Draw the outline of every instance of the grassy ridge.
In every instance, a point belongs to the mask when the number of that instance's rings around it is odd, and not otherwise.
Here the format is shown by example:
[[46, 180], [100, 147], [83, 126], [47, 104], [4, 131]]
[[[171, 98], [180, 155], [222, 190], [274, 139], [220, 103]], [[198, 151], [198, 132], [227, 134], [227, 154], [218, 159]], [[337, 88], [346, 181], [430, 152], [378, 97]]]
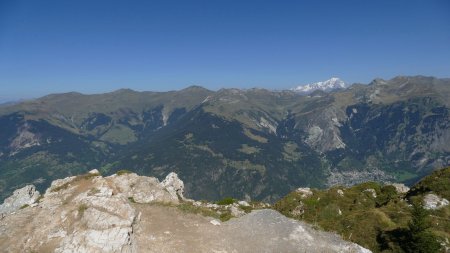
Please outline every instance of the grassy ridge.
[[[418, 183], [406, 194], [397, 193], [393, 186], [370, 182], [347, 188], [343, 187], [334, 187], [327, 190], [313, 190], [312, 196], [304, 196], [299, 192], [294, 191], [276, 203], [274, 208], [287, 216], [310, 223], [322, 229], [336, 232], [346, 239], [357, 243], [376, 252], [411, 252], [402, 245], [402, 241], [407, 237], [412, 216], [413, 208], [412, 203], [420, 203], [424, 195], [431, 192], [435, 194], [448, 199], [450, 195], [450, 167], [435, 172]], [[447, 241], [447, 248], [450, 235], [450, 205], [440, 209], [425, 212], [430, 226], [429, 231], [443, 242]]]

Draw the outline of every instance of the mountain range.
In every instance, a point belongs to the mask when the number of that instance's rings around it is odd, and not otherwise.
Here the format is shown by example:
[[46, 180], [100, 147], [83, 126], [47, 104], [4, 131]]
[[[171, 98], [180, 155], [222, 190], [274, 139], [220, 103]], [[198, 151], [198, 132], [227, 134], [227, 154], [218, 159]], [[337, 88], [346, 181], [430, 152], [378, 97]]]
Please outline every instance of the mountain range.
[[302, 85], [296, 87], [291, 89], [291, 90], [302, 93], [306, 93], [307, 94], [313, 92], [317, 90], [321, 90], [326, 92], [333, 91], [339, 89], [343, 89], [349, 86], [346, 83], [340, 79], [336, 77], [334, 77], [330, 79], [325, 81], [318, 82]]
[[75, 92], [49, 95], [38, 99], [0, 107], [0, 201], [14, 190], [32, 182], [41, 191], [47, 188], [52, 180], [83, 173], [96, 167], [104, 176], [124, 169], [162, 179], [169, 171], [176, 171], [185, 181], [186, 196], [198, 199], [214, 200], [229, 196], [241, 199], [252, 199], [272, 202], [296, 188], [302, 186], [322, 188], [337, 184], [350, 185], [370, 180], [384, 182], [396, 181], [411, 184], [436, 169], [448, 165], [450, 160], [450, 119], [449, 115], [450, 79], [419, 76], [401, 76], [388, 80], [376, 79], [367, 85], [354, 84], [349, 87], [328, 92], [319, 89], [307, 95], [294, 91], [273, 91], [262, 89], [224, 89], [213, 91], [196, 86], [177, 91], [161, 92], [141, 92], [125, 89], [103, 94], [86, 95]]

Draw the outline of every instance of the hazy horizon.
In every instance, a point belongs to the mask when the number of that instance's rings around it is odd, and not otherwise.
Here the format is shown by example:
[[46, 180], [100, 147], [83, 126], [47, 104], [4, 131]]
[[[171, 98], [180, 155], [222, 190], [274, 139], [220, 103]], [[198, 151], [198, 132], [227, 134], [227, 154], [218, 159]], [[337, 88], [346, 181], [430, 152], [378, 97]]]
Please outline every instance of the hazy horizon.
[[[273, 91], [278, 91], [289, 90], [296, 87], [295, 86], [284, 88], [272, 88], [253, 86], [255, 87], [242, 87], [232, 86], [222, 87], [211, 89], [202, 85], [198, 84], [191, 84], [177, 89], [155, 90], [147, 89], [135, 89], [127, 87], [121, 87], [116, 89], [106, 90], [95, 92], [85, 92], [77, 90], [68, 90], [43, 94], [33, 97], [24, 97], [12, 98], [4, 97], [0, 96], [0, 104], [3, 104], [19, 102], [25, 100], [30, 100], [39, 98], [47, 95], [56, 94], [60, 94], [73, 92], [80, 93], [84, 95], [91, 95], [107, 93], [114, 92], [119, 90], [126, 89], [132, 90], [138, 92], [160, 92], [177, 91], [185, 89], [194, 86], [199, 86], [213, 91], [217, 91], [221, 89], [233, 89], [233, 88], [246, 90], [250, 89], [259, 88], [265, 89]], [[372, 82], [375, 79], [380, 78], [386, 80], [388, 80], [398, 76], [406, 76], [404, 75], [398, 75], [387, 78], [376, 77], [371, 79]], [[361, 82], [348, 83], [347, 81], [348, 86], [356, 83], [365, 84], [369, 84], [370, 82], [363, 83]], [[437, 78], [450, 78], [450, 77], [431, 76]], [[306, 83], [298, 83], [297, 85], [306, 85]], [[422, 75], [412, 75], [415, 76], [425, 76], [427, 75]], [[319, 81], [326, 81], [324, 80], [316, 80]]]
[[212, 90], [235, 87], [245, 89], [255, 87], [278, 90], [287, 89], [303, 84], [326, 80], [335, 75], [348, 83], [367, 83], [376, 78], [388, 79], [400, 75], [419, 75], [446, 77], [450, 68], [450, 12], [450, 2], [441, 0], [427, 1], [383, 1], [371, 2], [349, 1], [318, 1], [281, 3], [276, 1], [253, 2], [151, 1], [136, 1], [132, 3], [119, 1], [34, 1], [28, 0], [10, 1], [0, 1], [0, 102], [40, 97], [48, 94], [75, 91], [88, 94], [108, 92], [122, 88], [156, 91], [178, 90], [193, 85], [198, 85]]

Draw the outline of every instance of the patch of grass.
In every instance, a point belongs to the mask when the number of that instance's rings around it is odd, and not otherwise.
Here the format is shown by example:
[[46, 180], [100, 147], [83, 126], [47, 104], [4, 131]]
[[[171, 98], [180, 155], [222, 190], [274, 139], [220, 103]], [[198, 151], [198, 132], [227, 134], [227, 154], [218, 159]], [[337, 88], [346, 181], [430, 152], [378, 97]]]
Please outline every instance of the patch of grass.
[[78, 215], [80, 218], [83, 217], [85, 211], [87, 210], [88, 206], [84, 204], [81, 204], [78, 208]]
[[37, 203], [41, 202], [44, 197], [44, 195], [40, 195], [36, 200], [36, 202], [39, 202]]
[[[321, 229], [338, 233], [346, 240], [352, 241], [375, 252], [419, 252], [407, 250], [403, 242], [409, 243], [413, 240], [405, 238], [410, 228], [414, 210], [409, 204], [416, 202], [421, 203], [424, 195], [431, 192], [442, 197], [450, 197], [450, 167], [435, 172], [418, 183], [406, 194], [397, 193], [394, 187], [389, 185], [381, 185], [380, 183], [368, 182], [346, 188], [340, 187], [334, 187], [327, 190], [319, 190], [313, 189], [313, 195], [305, 198], [296, 192], [291, 192], [275, 204], [274, 208], [287, 216], [310, 223]], [[437, 210], [431, 210], [427, 216], [430, 226], [422, 239], [425, 241], [434, 236], [441, 242], [447, 245], [445, 238], [450, 238], [450, 205]], [[367, 189], [374, 189], [378, 197], [373, 198], [370, 192], [363, 192]], [[339, 188], [344, 191], [343, 197], [336, 193]], [[421, 243], [420, 239], [417, 243]]]
[[74, 178], [74, 179], [59, 186], [52, 189], [51, 192], [59, 192], [59, 191], [67, 189], [71, 183], [75, 183], [84, 180], [88, 180], [94, 177], [99, 176], [100, 176], [100, 173], [88, 173], [80, 175], [79, 175]]
[[230, 205], [236, 202], [236, 200], [230, 197], [227, 197], [223, 199], [216, 202], [216, 204], [221, 205]]
[[233, 219], [233, 217], [230, 212], [224, 212], [226, 213], [222, 213], [219, 218], [221, 218], [219, 219], [223, 222], [230, 220], [232, 217]]
[[104, 134], [101, 136], [100, 140], [119, 144], [124, 145], [131, 142], [136, 141], [137, 139], [136, 135], [133, 130], [126, 126], [121, 124], [116, 124], [111, 128]]
[[444, 198], [450, 200], [450, 184], [447, 182], [450, 182], [450, 167], [448, 167], [443, 169], [435, 171], [430, 175], [424, 178], [418, 183], [413, 187], [408, 195], [416, 195], [423, 194], [427, 192], [433, 192]]
[[122, 169], [124, 170], [120, 170], [115, 173], [118, 175], [118, 176], [128, 174], [134, 173], [133, 172], [128, 170]]
[[65, 183], [52, 189], [51, 192], [59, 192], [59, 191], [67, 189], [70, 184], [70, 182], [66, 182], [68, 183]]
[[88, 195], [89, 196], [90, 196], [100, 193], [100, 190], [97, 188], [93, 188], [89, 190]]
[[301, 154], [298, 149], [298, 145], [294, 142], [287, 142], [289, 143], [285, 143], [283, 148], [284, 150], [284, 152], [282, 153], [285, 160], [292, 161], [299, 161], [297, 160], [301, 159]]
[[265, 174], [266, 169], [265, 165], [253, 163], [247, 159], [243, 160], [244, 161], [239, 161], [227, 159], [223, 159], [223, 163], [228, 166], [232, 167], [239, 170], [241, 169], [244, 170], [254, 170], [259, 172], [263, 174], [264, 172]]
[[190, 203], [185, 202], [178, 205], [177, 208], [182, 211], [188, 213], [200, 214], [204, 216], [207, 216], [216, 218], [220, 218], [217, 212], [205, 207], [201, 207], [195, 206], [194, 205]]
[[244, 134], [251, 139], [261, 143], [268, 143], [268, 139], [258, 135], [254, 134], [248, 129], [246, 129], [248, 128], [244, 129]]
[[246, 144], [242, 144], [240, 149], [237, 150], [239, 151], [246, 154], [250, 155], [252, 154], [259, 153], [261, 149], [259, 148], [250, 146]]
[[252, 206], [246, 206], [240, 205], [240, 207], [239, 205], [240, 209], [242, 209], [245, 213], [249, 213], [253, 210]]
[[27, 204], [25, 204], [21, 206], [20, 209], [24, 209], [30, 206]]

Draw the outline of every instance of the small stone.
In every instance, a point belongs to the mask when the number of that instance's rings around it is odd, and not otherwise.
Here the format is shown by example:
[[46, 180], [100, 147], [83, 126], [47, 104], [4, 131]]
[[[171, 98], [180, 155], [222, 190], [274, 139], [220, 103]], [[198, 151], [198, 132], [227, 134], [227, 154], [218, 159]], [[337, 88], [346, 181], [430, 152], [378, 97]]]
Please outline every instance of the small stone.
[[343, 190], [339, 189], [338, 188], [337, 193], [338, 195], [342, 197], [344, 196], [344, 194]]
[[100, 172], [96, 169], [92, 169], [94, 170], [91, 170], [87, 173], [90, 174], [100, 174]]
[[242, 206], [248, 207], [251, 205], [246, 201], [239, 201], [238, 204]]
[[220, 221], [213, 219], [215, 220], [211, 220], [210, 223], [215, 226], [220, 226], [221, 225]]

